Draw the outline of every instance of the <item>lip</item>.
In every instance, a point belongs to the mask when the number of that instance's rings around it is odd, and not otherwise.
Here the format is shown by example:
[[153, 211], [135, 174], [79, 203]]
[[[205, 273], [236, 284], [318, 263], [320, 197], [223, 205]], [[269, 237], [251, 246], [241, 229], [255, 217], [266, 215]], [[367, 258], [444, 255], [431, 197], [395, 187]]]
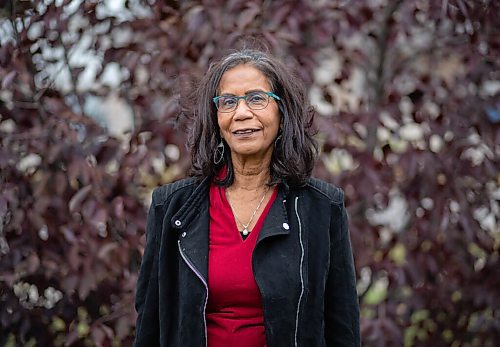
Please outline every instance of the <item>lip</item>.
[[262, 129], [254, 128], [242, 128], [231, 132], [235, 136], [243, 137], [250, 136], [261, 130]]

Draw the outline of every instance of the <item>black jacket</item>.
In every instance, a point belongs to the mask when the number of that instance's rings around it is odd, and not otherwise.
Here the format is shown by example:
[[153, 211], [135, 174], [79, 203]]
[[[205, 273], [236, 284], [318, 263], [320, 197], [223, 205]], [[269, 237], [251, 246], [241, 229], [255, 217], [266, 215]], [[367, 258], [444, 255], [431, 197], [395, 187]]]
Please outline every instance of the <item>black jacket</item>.
[[[259, 235], [253, 254], [253, 272], [262, 296], [265, 330], [268, 347], [289, 346], [360, 346], [359, 311], [355, 285], [355, 273], [342, 190], [317, 179], [310, 179], [303, 188], [292, 189], [281, 183], [278, 195], [270, 209]], [[208, 298], [207, 288], [209, 229], [209, 181], [189, 178], [155, 189], [148, 216], [147, 229], [147, 243], [139, 276], [136, 297], [136, 309], [138, 313], [134, 346], [147, 347], [161, 346], [170, 347], [195, 347], [206, 346], [206, 331], [205, 310]]]

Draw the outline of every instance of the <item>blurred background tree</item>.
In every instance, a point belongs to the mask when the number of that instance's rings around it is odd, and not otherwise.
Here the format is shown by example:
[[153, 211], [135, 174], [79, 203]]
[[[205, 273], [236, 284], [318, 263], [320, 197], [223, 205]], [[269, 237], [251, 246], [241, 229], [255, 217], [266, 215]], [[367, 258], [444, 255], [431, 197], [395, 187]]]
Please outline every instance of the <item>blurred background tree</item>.
[[185, 176], [189, 163], [180, 116], [179, 96], [205, 72], [211, 60], [247, 43], [249, 37], [283, 59], [308, 84], [311, 102], [319, 113], [316, 122], [322, 153], [314, 174], [345, 188], [357, 269], [364, 346], [494, 346], [500, 340], [499, 299], [500, 278], [499, 253], [500, 63], [499, 1], [480, 0], [246, 1], [64, 0], [24, 1], [2, 0], [0, 20], [0, 346], [130, 346], [135, 322], [133, 295], [143, 248], [146, 211], [152, 188]]

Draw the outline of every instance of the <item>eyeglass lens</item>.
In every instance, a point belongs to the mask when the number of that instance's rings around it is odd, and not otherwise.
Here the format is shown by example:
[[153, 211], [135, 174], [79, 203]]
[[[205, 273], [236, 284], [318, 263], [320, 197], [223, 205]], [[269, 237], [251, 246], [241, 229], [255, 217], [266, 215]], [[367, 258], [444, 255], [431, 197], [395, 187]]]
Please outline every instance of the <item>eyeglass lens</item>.
[[217, 101], [217, 107], [220, 112], [229, 112], [234, 111], [237, 107], [240, 99], [244, 99], [247, 105], [250, 109], [255, 110], [264, 109], [268, 105], [269, 101], [269, 97], [266, 93], [262, 92], [254, 92], [241, 97], [229, 95], [225, 96], [221, 96]]

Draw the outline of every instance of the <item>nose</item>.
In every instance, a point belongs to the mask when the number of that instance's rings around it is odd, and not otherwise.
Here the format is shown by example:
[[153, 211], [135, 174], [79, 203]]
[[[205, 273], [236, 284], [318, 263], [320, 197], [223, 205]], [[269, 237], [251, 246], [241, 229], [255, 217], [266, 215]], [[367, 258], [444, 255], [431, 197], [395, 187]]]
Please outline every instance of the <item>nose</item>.
[[233, 118], [236, 120], [242, 120], [253, 117], [253, 114], [251, 110], [248, 106], [245, 99], [240, 99], [239, 101], [238, 99], [238, 104], [234, 112], [234, 114]]

